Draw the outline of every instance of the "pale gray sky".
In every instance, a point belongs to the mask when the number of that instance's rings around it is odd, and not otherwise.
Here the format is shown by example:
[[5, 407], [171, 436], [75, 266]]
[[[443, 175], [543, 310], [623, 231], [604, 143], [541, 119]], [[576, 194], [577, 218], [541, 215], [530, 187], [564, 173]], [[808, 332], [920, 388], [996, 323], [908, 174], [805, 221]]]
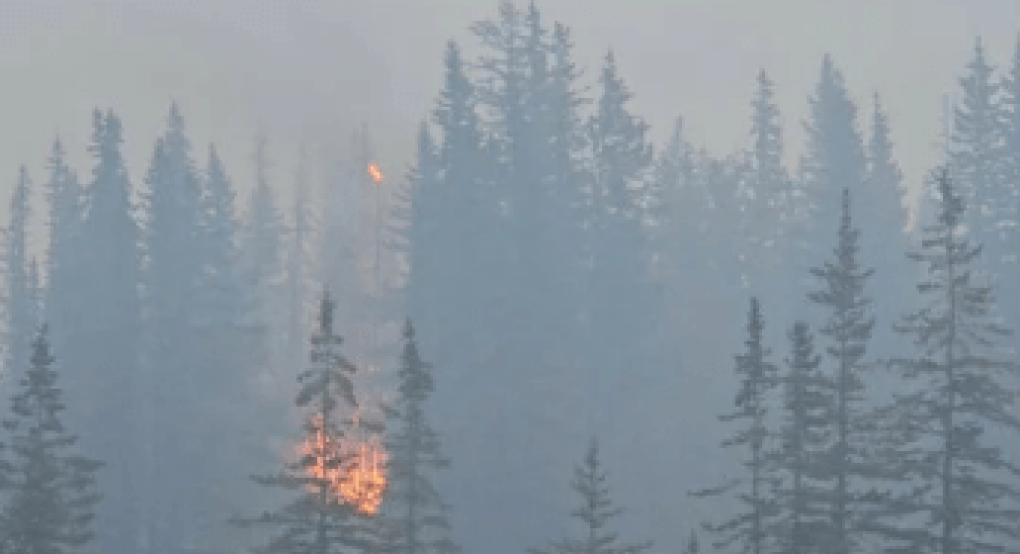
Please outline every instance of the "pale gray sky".
[[[334, 145], [342, 154], [354, 123], [368, 123], [384, 169], [391, 176], [402, 175], [412, 153], [416, 124], [431, 107], [442, 78], [441, 58], [445, 41], [452, 37], [473, 46], [466, 28], [473, 21], [496, 14], [495, 0], [0, 0], [0, 189], [3, 214], [19, 162], [28, 164], [38, 182], [43, 178], [42, 165], [55, 132], [62, 134], [80, 170], [88, 171], [85, 152], [92, 106], [113, 107], [123, 117], [132, 179], [141, 179], [171, 98], [180, 102], [202, 156], [206, 142], [216, 141], [233, 177], [243, 187], [249, 179], [253, 136], [261, 130], [269, 134], [279, 184], [290, 178], [297, 141]], [[1020, 1], [1002, 0], [547, 0], [539, 3], [549, 20], [558, 19], [573, 27], [579, 60], [593, 80], [606, 48], [615, 48], [622, 72], [636, 94], [634, 108], [653, 124], [653, 137], [663, 139], [677, 114], [683, 114], [690, 138], [721, 154], [747, 144], [749, 103], [757, 70], [764, 66], [776, 80], [792, 161], [803, 140], [801, 125], [823, 53], [831, 52], [866, 115], [873, 89], [881, 92], [891, 116], [898, 156], [912, 183], [935, 161], [943, 93], [953, 90], [978, 34], [984, 37], [993, 63], [1008, 67], [1020, 21]]]

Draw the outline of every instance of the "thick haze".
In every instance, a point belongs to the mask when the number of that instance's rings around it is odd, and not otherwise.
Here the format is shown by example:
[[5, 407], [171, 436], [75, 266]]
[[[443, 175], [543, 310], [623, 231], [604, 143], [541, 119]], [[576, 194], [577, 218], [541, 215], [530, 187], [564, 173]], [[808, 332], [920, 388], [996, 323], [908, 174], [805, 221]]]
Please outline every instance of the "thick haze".
[[[451, 102], [440, 157], [417, 173], [409, 205], [381, 206], [413, 161], [419, 122], [430, 115], [443, 82], [447, 40], [459, 41], [467, 64], [480, 58], [470, 24], [499, 16], [496, 0], [0, 0], [0, 216], [11, 231], [5, 252], [5, 367], [28, 366], [28, 335], [43, 318], [59, 329], [53, 344], [68, 363], [70, 405], [86, 406], [82, 444], [112, 461], [98, 549], [110, 554], [200, 554], [235, 540], [218, 526], [232, 509], [263, 500], [237, 476], [277, 456], [250, 454], [286, 435], [283, 379], [293, 386], [292, 366], [307, 361], [305, 340], [322, 284], [341, 299], [336, 324], [360, 367], [394, 368], [397, 325], [410, 313], [437, 383], [431, 414], [456, 469], [439, 482], [453, 507], [454, 535], [469, 552], [518, 553], [566, 529], [568, 471], [591, 432], [599, 435], [622, 507], [624, 536], [655, 538], [658, 550], [675, 552], [696, 524], [725, 516], [733, 506], [691, 501], [685, 493], [728, 480], [741, 458], [715, 448], [728, 432], [716, 417], [763, 394], [763, 360], [733, 370], [734, 354], [760, 326], [746, 296], [761, 297], [763, 341], [778, 364], [789, 351], [785, 330], [799, 318], [820, 331], [819, 353], [832, 339], [823, 304], [865, 306], [857, 297], [828, 301], [806, 270], [826, 263], [840, 219], [842, 252], [856, 252], [848, 202], [839, 203], [838, 191], [853, 190], [853, 221], [863, 229], [860, 251], [877, 269], [866, 290], [876, 315], [874, 359], [911, 354], [913, 341], [890, 332], [890, 323], [914, 306], [919, 266], [909, 266], [895, 160], [915, 193], [923, 174], [941, 160], [945, 100], [954, 97], [980, 35], [997, 81], [1014, 56], [1020, 12], [1018, 0], [540, 0], [542, 29], [560, 21], [571, 28], [584, 85], [594, 85], [608, 48], [617, 55], [605, 88], [586, 95], [605, 100], [582, 152], [570, 149], [574, 118], [567, 90], [494, 99], [451, 78], [448, 97], [476, 99], [508, 125], [472, 135], [472, 104]], [[1020, 240], [998, 229], [1017, 228], [1020, 141], [987, 150], [1005, 127], [985, 126], [957, 139], [962, 190], [981, 207], [965, 224], [989, 246], [987, 259], [1003, 284], [1001, 306], [1014, 328], [1020, 325], [1020, 266], [1011, 263]], [[117, 147], [117, 118], [98, 124], [102, 170], [83, 214], [76, 189], [55, 178], [55, 243], [43, 292], [37, 289], [26, 254], [42, 254], [43, 187], [18, 186], [14, 214], [8, 214], [20, 164], [26, 164], [38, 186], [55, 135], [62, 137], [71, 164], [88, 183], [93, 164], [86, 153], [94, 108], [111, 108], [123, 123], [123, 151], [135, 189], [146, 175], [158, 135], [167, 137], [151, 166], [154, 185], [142, 241], [135, 237]], [[852, 136], [843, 88], [830, 79], [813, 124], [813, 170], [793, 182], [780, 170], [767, 82], [762, 84], [756, 164], [731, 164], [724, 156], [751, 145], [751, 101], [762, 69], [773, 79], [784, 132], [786, 164], [794, 174], [805, 142], [804, 121], [826, 52], [831, 55], [857, 105], [859, 131], [870, 134], [873, 92], [881, 93], [895, 147], [865, 154]], [[291, 210], [299, 145], [310, 148], [313, 184], [328, 165], [349, 158], [352, 133], [364, 124], [387, 180], [377, 188], [362, 176], [332, 178], [329, 191]], [[233, 191], [215, 170], [208, 179], [190, 178], [191, 159], [204, 169], [207, 144], [215, 143], [246, 209], [251, 190], [254, 208], [237, 234], [225, 208]], [[655, 158], [653, 185], [630, 197], [652, 161], [632, 112], [651, 123], [653, 144], [660, 150], [679, 115], [686, 124], [672, 151]], [[268, 138], [269, 179], [297, 233], [278, 226], [271, 187], [255, 179], [253, 155], [257, 136]], [[824, 285], [859, 295], [854, 262]], [[874, 404], [894, 389], [894, 377], [878, 373]], [[849, 354], [839, 354], [840, 396], [854, 393], [845, 378]], [[618, 102], [615, 70], [635, 99]], [[271, 389], [265, 402], [248, 398], [249, 388]], [[530, 64], [516, 76], [541, 77], [539, 64]], [[186, 130], [175, 113], [166, 124], [171, 100], [179, 103]], [[967, 305], [959, 313], [984, 314], [984, 307]], [[1007, 451], [1015, 460], [1020, 444], [1011, 437]], [[688, 146], [704, 146], [712, 156], [693, 155]], [[988, 383], [972, 390], [1002, 392]]]
[[[444, 44], [451, 37], [473, 46], [466, 26], [495, 12], [495, 0], [300, 0], [0, 0], [0, 68], [4, 81], [0, 117], [0, 190], [8, 191], [15, 181], [17, 164], [26, 163], [40, 181], [42, 164], [55, 133], [61, 133], [80, 171], [87, 171], [85, 152], [92, 106], [113, 107], [124, 120], [127, 156], [134, 182], [141, 178], [171, 98], [180, 102], [197, 148], [216, 142], [238, 186], [247, 187], [254, 134], [266, 132], [273, 150], [274, 178], [281, 189], [291, 181], [295, 145], [302, 139], [317, 150], [331, 147], [344, 156], [353, 124], [367, 122], [382, 164], [390, 176], [402, 176], [411, 156], [416, 124], [432, 106], [442, 78], [441, 57]], [[977, 34], [985, 39], [990, 59], [1001, 68], [1011, 57], [1020, 7], [1015, 1], [881, 0], [776, 0], [769, 2], [722, 0], [549, 0], [542, 4], [547, 18], [563, 21], [574, 29], [579, 61], [590, 77], [608, 46], [616, 51], [624, 77], [635, 91], [635, 109], [651, 121], [655, 139], [663, 139], [677, 113], [685, 118], [688, 137], [720, 155], [745, 145], [749, 127], [749, 103], [757, 70], [765, 67], [775, 80], [793, 162], [802, 144], [801, 121], [825, 51], [832, 53], [861, 109], [869, 110], [872, 90], [881, 91], [892, 122], [897, 155], [912, 186], [934, 160], [938, 149], [943, 93], [954, 91]]]

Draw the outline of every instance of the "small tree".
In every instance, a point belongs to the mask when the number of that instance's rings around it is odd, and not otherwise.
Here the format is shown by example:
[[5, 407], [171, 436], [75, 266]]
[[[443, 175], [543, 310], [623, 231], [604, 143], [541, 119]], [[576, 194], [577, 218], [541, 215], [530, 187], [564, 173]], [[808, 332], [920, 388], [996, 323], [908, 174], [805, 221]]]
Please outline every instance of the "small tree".
[[[587, 532], [583, 539], [566, 539], [551, 543], [551, 551], [556, 554], [637, 554], [652, 548], [652, 542], [629, 544], [617, 544], [618, 534], [607, 531], [607, 525], [610, 519], [620, 514], [622, 509], [614, 508], [606, 483], [607, 473], [601, 469], [597, 441], [593, 436], [583, 463], [575, 468], [572, 488], [581, 496], [581, 505], [570, 514], [583, 522]], [[532, 554], [542, 554], [543, 550], [531, 549]]]
[[864, 294], [865, 284], [874, 271], [862, 267], [858, 259], [859, 231], [853, 227], [851, 216], [851, 203], [849, 189], [844, 189], [837, 245], [833, 252], [835, 258], [810, 272], [823, 283], [823, 290], [809, 294], [809, 298], [829, 311], [829, 317], [820, 332], [832, 343], [826, 351], [834, 367], [832, 406], [830, 412], [835, 433], [831, 449], [831, 479], [834, 483], [833, 504], [833, 537], [838, 554], [846, 554], [854, 550], [852, 531], [855, 527], [852, 511], [855, 500], [853, 482], [863, 476], [879, 474], [879, 469], [872, 467], [867, 459], [867, 437], [861, 435], [865, 384], [861, 374], [865, 367], [864, 359], [874, 323], [869, 313], [870, 301]]
[[357, 368], [338, 351], [342, 340], [333, 330], [335, 304], [326, 291], [320, 302], [319, 329], [311, 338], [311, 368], [299, 375], [300, 388], [295, 403], [304, 413], [302, 454], [298, 461], [286, 464], [284, 472], [276, 476], [256, 476], [252, 479], [261, 486], [277, 487], [296, 493], [296, 497], [276, 512], [264, 512], [260, 517], [232, 520], [235, 524], [246, 527], [265, 526], [278, 530], [266, 545], [253, 549], [255, 553], [274, 554], [335, 554], [368, 547], [359, 513], [340, 493], [358, 469], [356, 451], [342, 447], [343, 441], [351, 439], [355, 423], [349, 416], [357, 406], [352, 377]]
[[781, 551], [791, 554], [804, 554], [815, 551], [829, 531], [831, 493], [820, 484], [820, 478], [828, 473], [825, 468], [826, 456], [831, 436], [830, 425], [831, 381], [819, 371], [820, 357], [815, 353], [812, 335], [806, 323], [797, 321], [790, 331], [791, 355], [787, 360], [789, 370], [784, 379], [785, 409], [781, 435], [782, 443], [776, 454], [776, 467], [784, 482], [778, 495], [779, 516], [776, 521]]
[[739, 543], [740, 553], [761, 554], [766, 551], [769, 521], [775, 514], [776, 504], [767, 487], [775, 484], [773, 469], [766, 447], [772, 433], [766, 426], [767, 394], [778, 383], [776, 366], [767, 360], [770, 350], [763, 345], [763, 323], [758, 300], [752, 297], [748, 317], [746, 351], [737, 357], [737, 372], [741, 379], [740, 389], [735, 399], [736, 411], [719, 417], [722, 422], [744, 422], [745, 427], [721, 444], [725, 448], [735, 448], [749, 451], [742, 465], [751, 474], [749, 479], [735, 479], [718, 487], [693, 493], [696, 498], [729, 494], [742, 484], [748, 484], [750, 490], [738, 495], [739, 501], [746, 505], [746, 509], [729, 520], [717, 525], [706, 525], [706, 529], [719, 537], [715, 544], [715, 548], [726, 548], [735, 543]]
[[700, 554], [700, 544], [697, 535], [696, 531], [692, 531], [689, 538], [687, 543], [684, 547], [683, 554]]
[[404, 343], [399, 374], [398, 399], [395, 407], [385, 409], [394, 430], [387, 441], [389, 493], [382, 512], [385, 528], [389, 531], [390, 549], [400, 554], [441, 554], [457, 552], [459, 548], [449, 539], [449, 524], [446, 514], [447, 507], [432, 482], [429, 474], [434, 470], [449, 467], [449, 460], [441, 454], [439, 436], [428, 422], [425, 413], [425, 404], [433, 389], [432, 366], [420, 358], [412, 324], [408, 319], [403, 330]]
[[64, 408], [62, 391], [57, 386], [57, 374], [52, 365], [55, 360], [50, 352], [46, 327], [42, 326], [32, 344], [33, 351], [29, 368], [20, 381], [21, 391], [12, 397], [12, 417], [4, 421], [3, 426], [11, 435], [4, 447], [6, 455], [0, 462], [0, 486], [8, 495], [8, 502], [4, 509], [2, 522], [3, 542], [0, 548], [8, 554], [58, 554], [86, 545], [94, 539], [92, 527], [95, 507], [101, 497], [94, 491], [95, 473], [104, 464], [75, 454], [77, 436], [66, 431], [59, 417]]

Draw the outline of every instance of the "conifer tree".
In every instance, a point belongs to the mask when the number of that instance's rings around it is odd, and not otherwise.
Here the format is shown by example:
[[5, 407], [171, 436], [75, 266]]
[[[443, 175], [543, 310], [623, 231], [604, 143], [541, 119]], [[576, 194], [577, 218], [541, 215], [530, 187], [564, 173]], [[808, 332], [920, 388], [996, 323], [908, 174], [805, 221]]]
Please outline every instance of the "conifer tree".
[[[774, 533], [770, 532], [776, 513], [776, 498], [770, 494], [775, 485], [774, 465], [770, 460], [769, 450], [774, 433], [767, 427], [768, 395], [778, 382], [777, 367], [767, 360], [771, 352], [762, 342], [763, 322], [758, 300], [752, 297], [748, 314], [746, 350], [737, 357], [736, 371], [741, 381], [735, 400], [736, 411], [720, 416], [720, 421], [742, 423], [742, 427], [733, 438], [723, 441], [722, 447], [743, 450], [741, 465], [750, 473], [748, 477], [734, 479], [716, 488], [695, 492], [693, 496], [704, 497], [733, 493], [744, 506], [743, 510], [727, 521], [714, 525], [706, 525], [706, 529], [718, 537], [714, 543], [716, 548], [727, 548], [733, 545], [743, 554], [762, 554], [770, 549], [774, 540]], [[733, 492], [741, 485], [747, 487], [742, 493]]]
[[434, 311], [439, 308], [434, 301], [436, 287], [442, 286], [439, 280], [443, 266], [439, 263], [440, 255], [437, 251], [442, 243], [441, 193], [438, 188], [440, 170], [436, 146], [427, 123], [423, 121], [419, 126], [415, 163], [408, 174], [411, 202], [410, 252], [410, 271], [408, 296], [409, 310], [412, 316], [439, 326], [442, 316]]
[[287, 255], [287, 301], [289, 318], [287, 331], [288, 343], [288, 359], [298, 360], [303, 347], [306, 330], [306, 306], [308, 299], [309, 256], [313, 229], [312, 213], [309, 206], [309, 193], [306, 152], [303, 146], [300, 151], [295, 186], [295, 192], [292, 210], [292, 229], [290, 245]]
[[790, 330], [791, 356], [787, 359], [788, 371], [784, 377], [784, 416], [780, 435], [781, 443], [775, 454], [775, 464], [782, 482], [777, 502], [778, 516], [775, 522], [780, 551], [791, 554], [804, 554], [818, 551], [829, 544], [831, 509], [831, 494], [825, 486], [828, 474], [825, 468], [830, 440], [831, 381], [818, 369], [822, 358], [815, 354], [813, 337], [806, 323], [797, 321]]
[[590, 223], [591, 267], [588, 303], [592, 344], [608, 344], [610, 336], [615, 344], [610, 352], [600, 352], [609, 367], [621, 367], [635, 361], [640, 338], [650, 335], [656, 320], [656, 304], [650, 285], [650, 251], [637, 198], [644, 189], [652, 163], [652, 150], [646, 139], [647, 123], [630, 113], [629, 103], [633, 95], [619, 75], [614, 54], [610, 51], [606, 56], [599, 82], [600, 88], [596, 111], [589, 122], [593, 169]]
[[1020, 222], [1014, 221], [1020, 214], [1020, 35], [1018, 35], [1010, 71], [1004, 78], [1001, 87], [1003, 94], [1001, 100], [1003, 123], [1002, 162], [1001, 175], [1004, 198], [999, 199], [1000, 209], [1013, 216], [1014, 220], [1003, 225], [1002, 231], [1004, 267], [1000, 269], [1000, 297], [1003, 301], [1003, 309], [1010, 321], [1020, 320], [1020, 267], [1016, 253], [1020, 244]]
[[683, 554], [700, 554], [700, 543], [696, 531], [692, 531], [683, 551]]
[[10, 221], [7, 232], [7, 249], [6, 256], [7, 274], [5, 279], [8, 303], [7, 309], [6, 334], [7, 355], [5, 362], [7, 375], [13, 375], [13, 371], [22, 371], [27, 367], [31, 356], [30, 347], [35, 328], [33, 321], [35, 310], [29, 278], [28, 234], [30, 195], [30, 179], [26, 166], [21, 166], [11, 202]]
[[898, 540], [895, 546], [901, 552], [929, 551], [948, 554], [1000, 552], [1009, 548], [1020, 536], [1015, 524], [1020, 491], [1014, 480], [1020, 466], [1003, 456], [1003, 448], [1020, 428], [1020, 422], [1011, 407], [1018, 393], [1012, 384], [1020, 373], [1011, 351], [997, 344], [1012, 332], [994, 316], [994, 289], [976, 268], [982, 249], [967, 237], [963, 224], [967, 202], [956, 190], [948, 169], [942, 167], [934, 177], [940, 200], [938, 220], [926, 228], [920, 250], [909, 256], [926, 267], [929, 275], [917, 285], [918, 293], [927, 300], [922, 309], [906, 315], [896, 329], [917, 347], [917, 356], [894, 360], [892, 366], [910, 385], [886, 414], [885, 427], [898, 435], [889, 458], [895, 460], [901, 482], [912, 485], [914, 494], [903, 497], [876, 518], [878, 530]]
[[254, 310], [251, 325], [261, 334], [257, 347], [260, 352], [258, 358], [262, 366], [259, 370], [263, 378], [275, 383], [275, 377], [270, 370], [276, 362], [283, 346], [279, 338], [280, 332], [275, 314], [280, 313], [284, 273], [282, 252], [285, 229], [275, 192], [268, 179], [268, 164], [265, 138], [257, 140], [255, 157], [256, 183], [249, 199], [247, 217], [241, 230], [240, 244], [242, 249], [243, 273], [250, 302]]
[[148, 466], [147, 448], [152, 444], [141, 425], [152, 416], [150, 403], [143, 401], [141, 343], [142, 314], [140, 292], [141, 275], [140, 232], [127, 171], [121, 149], [123, 133], [120, 118], [110, 110], [105, 113], [95, 110], [93, 114], [93, 138], [89, 149], [95, 159], [91, 182], [85, 192], [85, 213], [76, 255], [79, 259], [70, 307], [76, 310], [63, 321], [67, 328], [60, 333], [67, 338], [63, 356], [75, 363], [69, 368], [67, 388], [90, 400], [87, 406], [71, 406], [70, 416], [81, 425], [82, 445], [90, 451], [102, 452], [110, 464], [104, 482], [104, 499], [97, 521], [97, 537], [100, 551], [128, 551], [138, 548], [139, 533], [152, 533], [141, 498], [153, 498], [150, 483], [141, 476]]
[[364, 550], [371, 546], [358, 512], [342, 495], [340, 489], [347, 484], [358, 467], [358, 459], [353, 450], [342, 447], [343, 441], [351, 439], [354, 427], [352, 419], [357, 403], [352, 377], [357, 368], [339, 351], [343, 339], [334, 331], [335, 303], [326, 290], [320, 300], [318, 328], [311, 338], [310, 367], [298, 376], [300, 387], [294, 403], [302, 413], [302, 452], [298, 461], [286, 463], [283, 473], [273, 476], [254, 476], [253, 481], [261, 486], [278, 488], [293, 493], [292, 499], [275, 511], [267, 511], [258, 517], [233, 519], [232, 523], [244, 527], [270, 528], [272, 536], [267, 543], [253, 549], [254, 553], [273, 554], [340, 554], [353, 550]]
[[773, 269], [769, 264], [778, 264], [785, 253], [785, 237], [792, 218], [789, 208], [791, 200], [791, 180], [783, 164], [784, 146], [779, 110], [774, 99], [774, 83], [763, 69], [757, 77], [758, 90], [751, 104], [753, 109], [751, 132], [753, 143], [750, 154], [750, 186], [753, 195], [746, 215], [748, 236], [747, 255], [752, 256], [751, 266], [758, 275], [759, 283], [765, 276], [760, 274], [767, 269]]
[[[876, 271], [870, 282], [876, 295], [883, 297], [883, 303], [871, 307], [877, 320], [887, 326], [905, 307], [903, 303], [911, 294], [914, 266], [901, 254], [909, 249], [907, 194], [902, 172], [894, 158], [889, 120], [882, 106], [879, 95], [875, 92], [870, 135], [867, 147], [868, 167], [866, 185], [855, 197], [859, 205], [868, 207], [862, 220], [868, 231], [860, 240], [860, 248], [868, 257]], [[871, 348], [874, 354], [884, 357], [892, 353], [892, 333], [879, 333], [874, 337]]]
[[807, 152], [801, 162], [801, 190], [797, 196], [796, 216], [803, 222], [797, 248], [799, 255], [798, 271], [805, 271], [813, 262], [808, 262], [822, 257], [812, 239], [821, 235], [826, 230], [826, 223], [837, 218], [834, 207], [838, 206], [842, 189], [859, 190], [864, 185], [866, 174], [866, 158], [863, 142], [857, 124], [857, 109], [849, 95], [842, 74], [835, 66], [830, 56], [826, 55], [823, 60], [820, 79], [810, 100], [810, 118], [805, 124], [808, 134]]
[[[152, 504], [156, 509], [152, 523], [158, 535], [153, 538], [155, 551], [166, 554], [184, 545], [197, 545], [198, 522], [193, 518], [197, 510], [186, 505], [209, 506], [210, 488], [197, 485], [211, 468], [206, 462], [197, 466], [205, 440], [187, 440], [195, 436], [199, 421], [207, 419], [200, 406], [204, 404], [202, 394], [195, 391], [195, 384], [213, 368], [210, 351], [200, 347], [199, 310], [194, 309], [197, 300], [203, 297], [200, 289], [204, 284], [201, 180], [194, 162], [183, 116], [177, 104], [170, 103], [166, 130], [156, 141], [147, 176], [146, 276], [147, 328], [147, 356], [153, 376], [146, 386], [153, 416], [148, 433], [166, 439], [153, 443], [153, 466], [148, 481], [165, 501]], [[192, 479], [182, 480], [182, 475], [190, 475]]]
[[493, 192], [487, 185], [485, 159], [481, 152], [482, 138], [481, 124], [477, 110], [476, 90], [468, 78], [460, 47], [454, 41], [447, 44], [444, 60], [444, 84], [432, 116], [439, 133], [435, 156], [437, 185], [421, 190], [436, 211], [430, 217], [434, 232], [431, 244], [430, 266], [443, 272], [434, 274], [429, 292], [436, 301], [430, 312], [452, 306], [446, 299], [459, 298], [463, 300], [452, 305], [477, 306], [475, 310], [459, 311], [457, 317], [434, 312], [435, 323], [460, 321], [460, 328], [452, 333], [459, 337], [458, 344], [436, 344], [445, 360], [447, 348], [461, 349], [467, 344], [476, 345], [478, 327], [482, 322], [485, 289], [481, 284], [486, 267], [500, 254], [489, 249], [495, 212], [493, 207], [487, 205]]
[[[76, 174], [68, 165], [65, 159], [65, 151], [59, 138], [54, 141], [47, 164], [49, 179], [44, 187], [49, 209], [48, 227], [49, 235], [45, 264], [47, 277], [44, 303], [45, 321], [68, 321], [69, 315], [77, 312], [72, 304], [80, 254], [75, 241], [79, 239], [83, 217], [83, 192]], [[51, 340], [58, 351], [64, 352], [65, 332], [61, 329], [53, 332]]]
[[9, 434], [0, 461], [0, 490], [4, 490], [6, 500], [0, 524], [0, 544], [5, 552], [13, 554], [50, 554], [79, 550], [94, 541], [93, 524], [96, 506], [101, 497], [96, 491], [95, 473], [104, 465], [77, 453], [77, 436], [66, 428], [63, 421], [64, 395], [58, 384], [58, 376], [47, 338], [46, 326], [42, 326], [33, 341], [30, 365], [22, 373], [17, 393], [12, 396], [12, 414], [2, 425]]
[[860, 421], [864, 414], [865, 387], [862, 373], [866, 367], [864, 361], [875, 320], [868, 314], [870, 301], [865, 295], [865, 286], [874, 271], [863, 268], [858, 259], [859, 231], [852, 225], [850, 191], [844, 188], [837, 247], [833, 251], [834, 259], [825, 263], [821, 268], [814, 268], [811, 273], [823, 283], [823, 290], [809, 294], [809, 299], [831, 312], [820, 332], [831, 341], [831, 346], [826, 350], [832, 364], [833, 394], [831, 412], [834, 434], [830, 459], [833, 484], [833, 547], [838, 554], [846, 554], [857, 550], [853, 530], [854, 486], [862, 474], [874, 474], [865, 458], [868, 450], [867, 437], [860, 436]]
[[426, 404], [434, 388], [431, 364], [421, 359], [412, 324], [409, 319], [405, 324], [403, 332], [404, 343], [399, 373], [398, 398], [395, 406], [386, 410], [390, 433], [386, 442], [388, 481], [388, 493], [382, 513], [387, 528], [393, 532], [389, 548], [401, 554], [452, 554], [460, 550], [449, 538], [450, 528], [446, 512], [447, 508], [439, 491], [433, 483], [432, 475], [435, 471], [449, 467], [449, 460], [441, 454], [439, 435], [428, 422]]
[[971, 207], [964, 216], [971, 235], [984, 246], [986, 262], [994, 272], [999, 269], [1002, 256], [1007, 253], [1002, 246], [1000, 230], [1003, 225], [1013, 221], [1015, 214], [1010, 212], [1014, 205], [1011, 196], [1003, 186], [1001, 171], [1002, 110], [998, 83], [993, 81], [994, 67], [987, 61], [982, 41], [978, 38], [975, 44], [973, 57], [967, 64], [966, 73], [960, 80], [963, 96], [960, 104], [955, 110], [948, 166], [960, 195]]
[[609, 530], [608, 523], [623, 510], [614, 508], [607, 483], [608, 473], [602, 469], [597, 439], [591, 438], [583, 463], [575, 466], [572, 488], [580, 498], [580, 504], [570, 515], [581, 521], [584, 529], [583, 538], [577, 539], [564, 539], [552, 542], [548, 549], [530, 549], [533, 554], [548, 552], [555, 554], [638, 554], [652, 548], [652, 542], [625, 544], [618, 543], [618, 533]]

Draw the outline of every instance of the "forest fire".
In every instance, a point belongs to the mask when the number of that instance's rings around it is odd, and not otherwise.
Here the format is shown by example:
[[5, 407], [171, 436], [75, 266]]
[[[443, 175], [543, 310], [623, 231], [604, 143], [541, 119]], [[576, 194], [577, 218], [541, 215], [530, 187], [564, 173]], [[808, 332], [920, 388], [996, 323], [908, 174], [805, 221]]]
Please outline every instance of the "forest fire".
[[375, 515], [382, 501], [387, 482], [385, 469], [387, 457], [383, 448], [374, 437], [364, 441], [331, 437], [315, 422], [316, 431], [314, 437], [307, 439], [299, 445], [299, 454], [302, 458], [313, 457], [314, 463], [306, 467], [309, 476], [328, 481], [332, 499], [349, 504], [362, 514]]
[[367, 169], [369, 175], [372, 179], [377, 185], [382, 183], [383, 179], [383, 175], [379, 166], [375, 163], [370, 163]]

